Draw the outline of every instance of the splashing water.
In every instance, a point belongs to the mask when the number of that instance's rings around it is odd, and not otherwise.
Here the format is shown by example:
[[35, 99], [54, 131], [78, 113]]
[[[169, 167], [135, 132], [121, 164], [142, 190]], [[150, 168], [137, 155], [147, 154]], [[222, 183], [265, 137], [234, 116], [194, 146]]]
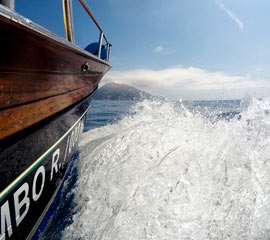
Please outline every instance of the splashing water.
[[83, 136], [80, 146], [79, 180], [73, 190], [78, 211], [73, 217], [73, 223], [66, 228], [63, 234], [63, 239], [101, 239], [105, 240], [178, 239], [270, 239], [270, 127], [269, 100], [260, 101], [253, 98], [248, 107], [240, 113], [241, 117], [235, 117], [229, 120], [221, 120], [213, 121], [199, 113], [191, 113], [182, 105], [177, 109], [168, 103], [145, 101], [134, 106], [132, 114], [124, 118], [117, 123], [88, 131]]

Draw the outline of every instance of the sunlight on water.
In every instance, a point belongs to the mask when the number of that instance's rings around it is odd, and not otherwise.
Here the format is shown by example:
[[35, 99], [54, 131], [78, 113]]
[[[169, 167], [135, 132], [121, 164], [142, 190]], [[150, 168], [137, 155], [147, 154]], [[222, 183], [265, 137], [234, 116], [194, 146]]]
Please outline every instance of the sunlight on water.
[[253, 98], [249, 106], [231, 120], [218, 120], [188, 111], [183, 105], [177, 108], [168, 103], [146, 101], [136, 104], [133, 108], [133, 113], [114, 124], [94, 129], [84, 133], [80, 146], [80, 152], [79, 178], [74, 190], [77, 213], [73, 215], [73, 223], [66, 228], [63, 235], [63, 239], [109, 239], [113, 240], [172, 239], [270, 239], [270, 129], [269, 100], [260, 101]]

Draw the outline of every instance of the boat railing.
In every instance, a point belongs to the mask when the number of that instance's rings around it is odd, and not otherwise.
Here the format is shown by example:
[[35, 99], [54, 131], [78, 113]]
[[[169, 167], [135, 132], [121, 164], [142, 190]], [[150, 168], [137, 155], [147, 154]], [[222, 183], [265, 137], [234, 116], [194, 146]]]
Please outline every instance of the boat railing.
[[[106, 42], [106, 44], [105, 44], [107, 52], [106, 53], [106, 57], [104, 60], [108, 62], [109, 60], [110, 51], [110, 47], [112, 46], [108, 40], [102, 28], [95, 17], [85, 0], [78, 0], [87, 13], [100, 31], [99, 39], [98, 43], [99, 43], [97, 54], [98, 58], [101, 58], [101, 55], [103, 43], [103, 38]], [[63, 5], [64, 21], [65, 25], [66, 39], [71, 42], [74, 43], [74, 32], [73, 21], [72, 4], [72, 0], [61, 0], [63, 1]]]
[[[99, 58], [104, 60], [108, 62], [109, 60], [110, 51], [110, 47], [112, 46], [108, 40], [102, 28], [95, 17], [85, 0], [78, 0], [87, 13], [95, 24], [99, 31], [98, 49], [92, 54], [94, 54]], [[75, 44], [74, 32], [73, 21], [73, 17], [72, 0], [62, 0], [63, 6], [63, 14], [65, 27], [65, 31], [66, 39], [71, 42]], [[15, 0], [0, 0], [0, 4], [2, 4], [14, 11], [15, 11]], [[103, 44], [103, 39], [106, 41], [105, 46]], [[105, 51], [106, 49], [105, 55], [104, 52], [103, 47], [105, 47]]]

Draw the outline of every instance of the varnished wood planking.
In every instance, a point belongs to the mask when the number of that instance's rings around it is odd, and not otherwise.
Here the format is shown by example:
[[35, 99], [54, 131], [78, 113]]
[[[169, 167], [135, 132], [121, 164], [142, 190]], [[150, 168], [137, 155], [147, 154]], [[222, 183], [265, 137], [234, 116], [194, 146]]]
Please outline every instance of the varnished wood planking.
[[[0, 16], [0, 103], [0, 140], [20, 131], [72, 105], [91, 94], [97, 87], [100, 80], [103, 76], [110, 68], [109, 64], [66, 43], [63, 40], [59, 41], [45, 34], [27, 27], [19, 23]], [[86, 62], [90, 68], [85, 72], [82, 71], [82, 67]]]
[[89, 61], [89, 73], [94, 72], [102, 74], [105, 71], [110, 69], [110, 65], [90, 55], [78, 50], [78, 49], [54, 40], [47, 36], [16, 23], [9, 24], [1, 20], [0, 16], [0, 32], [1, 36], [0, 41], [0, 50], [1, 54], [0, 59], [0, 69], [11, 69], [27, 71], [37, 71], [35, 70], [62, 73], [81, 73], [81, 67], [83, 63]]
[[94, 84], [98, 83], [101, 77], [100, 75], [94, 74], [79, 75], [73, 74], [59, 74], [37, 73], [13, 72], [6, 73], [2, 72], [0, 75], [0, 109], [16, 105], [39, 100], [68, 92]]
[[[54, 40], [47, 36], [26, 27], [15, 22], [7, 22], [0, 16], [0, 100], [0, 109], [39, 100], [68, 92], [94, 83], [100, 80], [103, 75], [109, 70], [110, 66], [106, 63], [86, 53], [63, 43]], [[82, 72], [82, 64], [88, 63], [89, 68], [86, 72]]]
[[94, 91], [94, 86], [90, 86], [86, 87], [61, 95], [56, 96], [46, 99], [27, 104], [14, 108], [4, 110], [0, 111], [0, 140], [34, 124], [60, 111], [75, 103], [84, 98]]

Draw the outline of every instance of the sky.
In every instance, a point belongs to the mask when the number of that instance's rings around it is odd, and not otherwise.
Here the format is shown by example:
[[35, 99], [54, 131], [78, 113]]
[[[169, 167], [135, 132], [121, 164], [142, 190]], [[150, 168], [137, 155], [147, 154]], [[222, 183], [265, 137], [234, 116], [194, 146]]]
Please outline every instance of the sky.
[[[110, 62], [112, 69], [103, 79], [102, 84], [113, 81], [118, 83], [127, 84], [155, 95], [160, 95], [173, 100], [181, 99], [192, 100], [239, 99], [248, 95], [260, 98], [268, 97], [270, 93], [270, 0], [264, 0], [128, 0], [86, 0], [103, 28], [112, 45]], [[61, 0], [16, 0], [16, 11], [64, 38], [64, 33]], [[75, 36], [76, 44], [83, 48], [92, 42], [98, 40], [98, 32], [78, 2], [74, 0], [73, 5]]]

